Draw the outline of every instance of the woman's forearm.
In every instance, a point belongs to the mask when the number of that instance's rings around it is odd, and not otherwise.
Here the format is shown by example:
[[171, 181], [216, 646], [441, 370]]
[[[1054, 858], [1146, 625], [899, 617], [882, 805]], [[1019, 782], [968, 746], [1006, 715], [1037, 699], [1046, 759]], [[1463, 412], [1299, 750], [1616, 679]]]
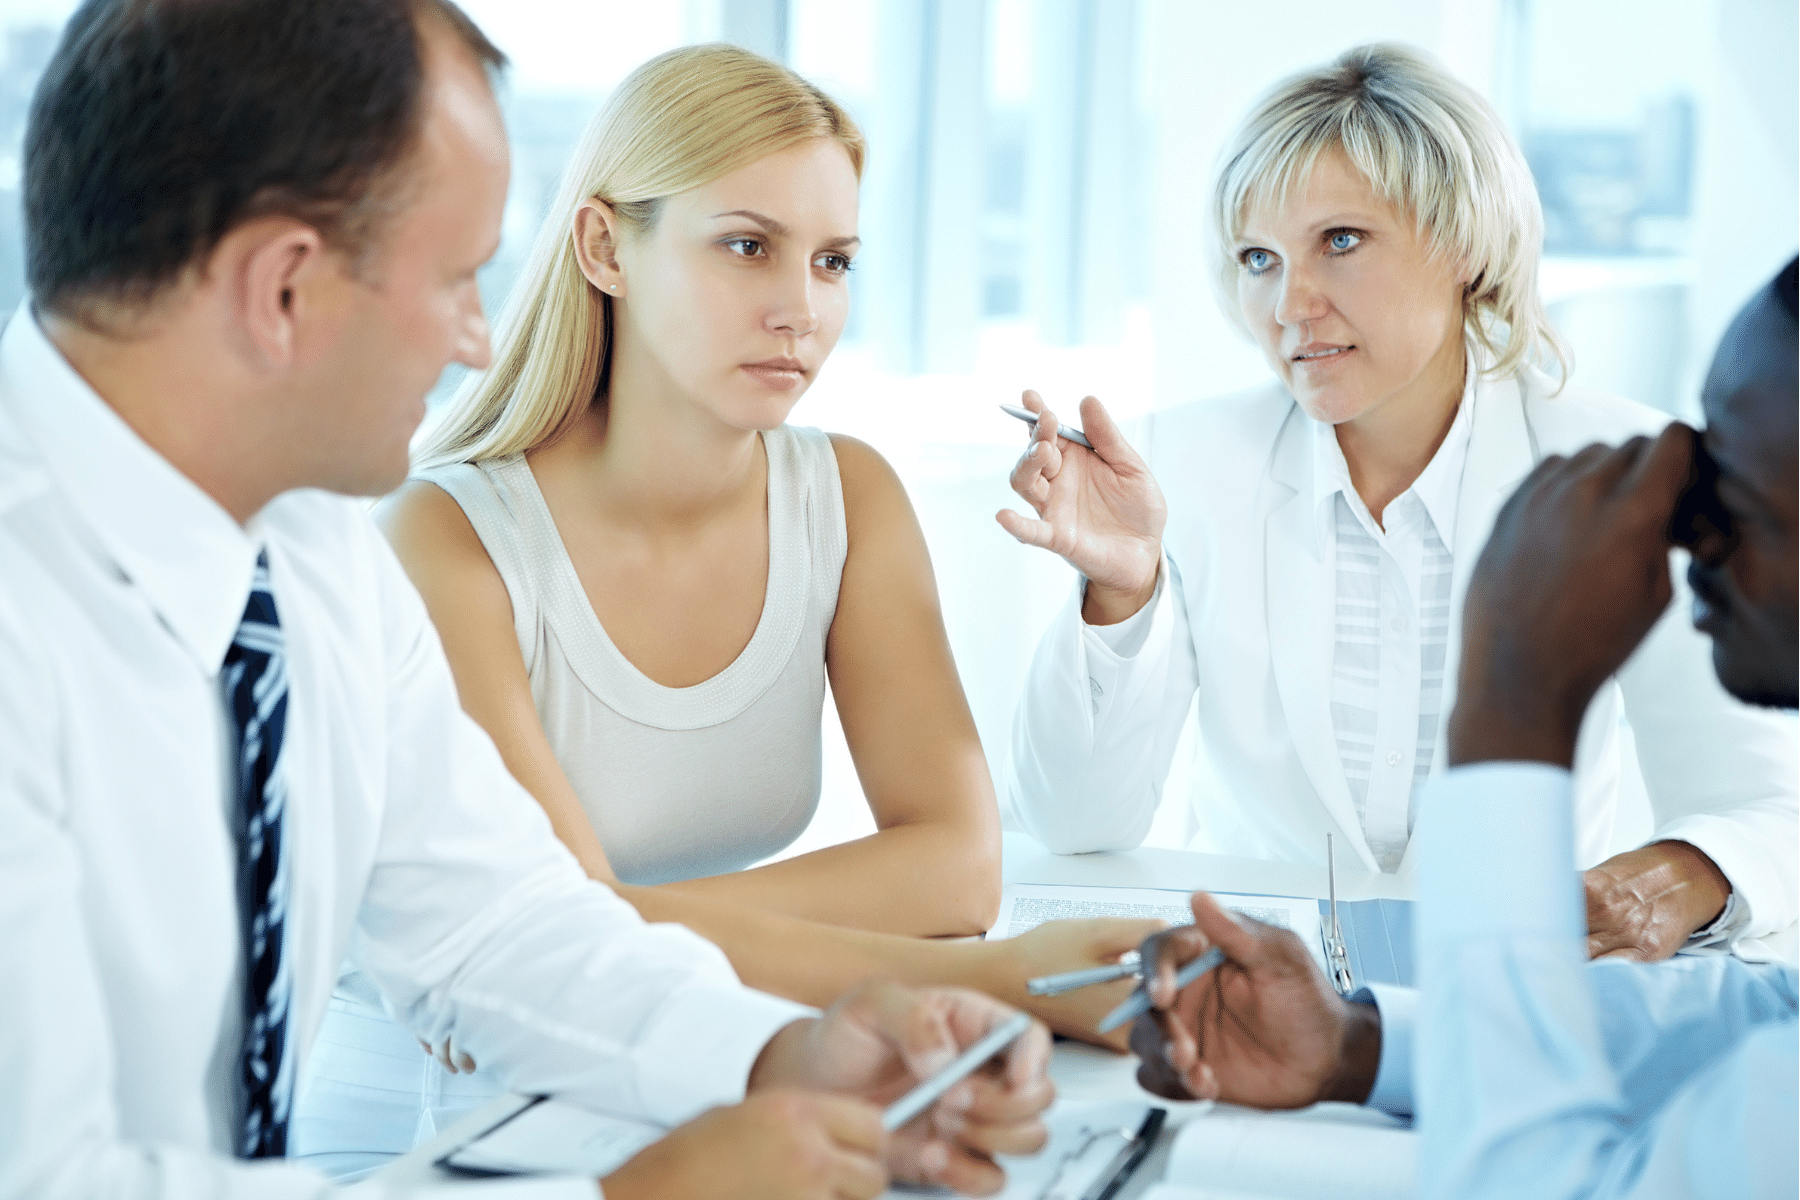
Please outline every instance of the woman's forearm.
[[750, 906], [739, 900], [696, 894], [668, 885], [653, 887], [613, 885], [647, 920], [681, 923], [722, 948], [742, 980], [751, 987], [824, 1008], [857, 983], [876, 976], [911, 984], [947, 984], [970, 987], [996, 994], [1019, 991], [1023, 983], [1002, 979], [994, 947], [978, 941], [936, 941], [835, 926]]
[[745, 984], [801, 1002], [825, 1008], [855, 984], [874, 977], [915, 985], [958, 986], [978, 990], [1035, 1014], [1057, 1032], [1123, 1052], [1130, 1027], [1106, 1037], [1095, 1032], [1100, 1017], [1124, 999], [1134, 981], [1125, 979], [1047, 999], [1026, 994], [1028, 978], [1114, 962], [1163, 925], [1158, 921], [1103, 919], [1051, 922], [1016, 938], [997, 941], [919, 939], [823, 924], [683, 892], [670, 887], [612, 886], [648, 920], [681, 923], [721, 947]]
[[667, 884], [653, 890], [680, 893], [839, 926], [915, 937], [966, 936], [985, 932], [997, 915], [1000, 896], [998, 835], [989, 827], [965, 828], [948, 822], [898, 825], [866, 837], [746, 871]]

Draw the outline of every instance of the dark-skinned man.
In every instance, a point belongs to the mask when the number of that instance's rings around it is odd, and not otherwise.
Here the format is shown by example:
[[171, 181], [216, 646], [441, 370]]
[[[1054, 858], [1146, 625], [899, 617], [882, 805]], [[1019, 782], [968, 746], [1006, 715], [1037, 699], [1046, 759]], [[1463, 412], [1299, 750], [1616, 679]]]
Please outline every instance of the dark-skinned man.
[[[1596, 688], [1627, 659], [1670, 602], [1669, 540], [1690, 550], [1695, 624], [1713, 639], [1715, 671], [1727, 690], [1752, 704], [1796, 707], [1800, 526], [1797, 521], [1796, 263], [1792, 263], [1739, 314], [1719, 348], [1704, 389], [1705, 432], [1673, 424], [1658, 437], [1546, 460], [1505, 506], [1467, 596], [1460, 696], [1448, 735], [1451, 768], [1426, 797], [1418, 940], [1422, 992], [1378, 986], [1340, 1000], [1294, 935], [1227, 915], [1205, 894], [1194, 897], [1195, 925], [1161, 935], [1146, 947], [1158, 1008], [1133, 1029], [1143, 1085], [1169, 1097], [1209, 1097], [1274, 1109], [1342, 1099], [1420, 1115], [1422, 1196], [1661, 1197], [1795, 1196], [1797, 1101], [1796, 971], [1717, 955], [1647, 965], [1607, 958], [1587, 965], [1584, 889], [1567, 867], [1572, 836], [1568, 774], [1578, 725]], [[1227, 964], [1176, 995], [1172, 971], [1213, 943], [1227, 952]]]

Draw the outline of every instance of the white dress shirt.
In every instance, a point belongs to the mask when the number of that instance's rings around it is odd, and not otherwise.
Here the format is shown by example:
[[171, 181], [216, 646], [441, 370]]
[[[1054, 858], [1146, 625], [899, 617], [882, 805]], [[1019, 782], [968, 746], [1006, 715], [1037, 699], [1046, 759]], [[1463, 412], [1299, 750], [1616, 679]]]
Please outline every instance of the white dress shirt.
[[[678, 926], [647, 925], [608, 889], [587, 879], [480, 729], [461, 711], [440, 646], [422, 604], [358, 502], [313, 491], [281, 495], [244, 528], [149, 447], [75, 374], [22, 308], [0, 341], [0, 882], [0, 1198], [320, 1196], [332, 1190], [317, 1174], [293, 1164], [229, 1158], [240, 1103], [235, 1082], [243, 977], [228, 742], [218, 671], [243, 610], [257, 553], [266, 547], [291, 675], [285, 754], [292, 881], [286, 939], [294, 988], [286, 1052], [303, 1062], [346, 954], [376, 982], [397, 1018], [434, 1044], [448, 1036], [520, 1091], [554, 1093], [599, 1110], [670, 1125], [741, 1098], [749, 1068], [771, 1035], [807, 1010], [742, 988], [718, 949]], [[592, 1182], [570, 1181], [538, 1194], [593, 1197]]]

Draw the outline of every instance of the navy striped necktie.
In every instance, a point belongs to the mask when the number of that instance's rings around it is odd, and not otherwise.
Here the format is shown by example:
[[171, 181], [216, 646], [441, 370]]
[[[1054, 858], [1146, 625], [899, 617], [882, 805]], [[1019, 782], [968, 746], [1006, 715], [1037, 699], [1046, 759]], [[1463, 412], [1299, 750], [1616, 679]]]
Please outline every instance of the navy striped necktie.
[[282, 838], [286, 791], [281, 763], [288, 703], [287, 668], [283, 637], [270, 585], [266, 551], [259, 556], [247, 606], [224, 663], [222, 680], [225, 702], [236, 733], [237, 796], [243, 827], [240, 855], [240, 899], [246, 955], [245, 1021], [240, 1076], [246, 1103], [238, 1151], [245, 1158], [284, 1157], [292, 1082], [284, 1053], [291, 981], [283, 951], [289, 873]]

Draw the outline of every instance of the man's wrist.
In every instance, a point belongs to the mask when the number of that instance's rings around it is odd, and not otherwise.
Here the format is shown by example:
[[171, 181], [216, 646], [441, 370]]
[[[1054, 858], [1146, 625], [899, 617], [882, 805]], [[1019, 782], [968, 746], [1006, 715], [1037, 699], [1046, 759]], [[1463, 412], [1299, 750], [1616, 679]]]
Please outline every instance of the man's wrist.
[[1337, 1071], [1321, 1091], [1320, 1100], [1362, 1104], [1369, 1098], [1376, 1080], [1381, 1060], [1382, 1028], [1380, 1013], [1375, 1005], [1340, 1001], [1346, 1018], [1341, 1037]]
[[747, 1095], [773, 1087], [788, 1086], [798, 1083], [804, 1074], [803, 1067], [806, 1057], [806, 1043], [819, 1018], [813, 1017], [794, 1021], [780, 1028], [765, 1044], [752, 1066], [746, 1081], [745, 1091]]
[[1538, 713], [1506, 714], [1503, 706], [1465, 695], [1459, 697], [1447, 730], [1447, 766], [1459, 766], [1485, 762], [1538, 762], [1565, 768], [1573, 766], [1579, 723], [1555, 715], [1548, 704]]

